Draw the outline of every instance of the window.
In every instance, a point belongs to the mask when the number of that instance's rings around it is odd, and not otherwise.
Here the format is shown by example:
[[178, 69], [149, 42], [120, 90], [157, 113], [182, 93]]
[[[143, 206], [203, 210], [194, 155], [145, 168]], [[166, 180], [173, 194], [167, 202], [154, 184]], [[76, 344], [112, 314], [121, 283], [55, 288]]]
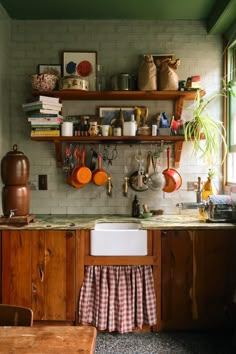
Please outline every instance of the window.
[[[227, 184], [236, 184], [236, 99], [233, 95], [229, 95], [228, 100], [228, 110], [227, 108], [228, 122], [227, 127], [228, 145], [229, 151], [227, 159]], [[236, 82], [236, 41], [234, 41], [228, 49], [228, 61], [227, 65], [228, 77], [228, 81]]]

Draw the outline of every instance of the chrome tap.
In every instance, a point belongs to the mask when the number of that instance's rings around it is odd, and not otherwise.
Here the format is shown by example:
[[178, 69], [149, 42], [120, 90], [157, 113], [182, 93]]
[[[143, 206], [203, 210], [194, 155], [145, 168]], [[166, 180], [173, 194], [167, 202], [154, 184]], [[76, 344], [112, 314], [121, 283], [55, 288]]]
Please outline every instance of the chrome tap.
[[13, 217], [15, 215], [15, 211], [18, 209], [11, 209], [9, 214], [9, 218]]

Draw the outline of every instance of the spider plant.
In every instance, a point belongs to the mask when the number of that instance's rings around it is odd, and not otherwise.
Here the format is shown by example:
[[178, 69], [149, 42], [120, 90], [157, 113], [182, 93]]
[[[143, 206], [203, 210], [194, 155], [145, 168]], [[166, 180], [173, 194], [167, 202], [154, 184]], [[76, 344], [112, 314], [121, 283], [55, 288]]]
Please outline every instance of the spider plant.
[[226, 83], [226, 81], [222, 79], [222, 83], [223, 83], [221, 92], [215, 93], [209, 98], [202, 98], [199, 89], [196, 93], [195, 106], [193, 112], [193, 118], [185, 124], [184, 136], [186, 141], [191, 141], [193, 145], [193, 150], [194, 154], [200, 153], [200, 158], [205, 158], [212, 162], [218, 154], [219, 148], [219, 144], [222, 143], [224, 153], [222, 161], [222, 164], [227, 154], [226, 130], [222, 122], [213, 118], [207, 111], [207, 106], [214, 100], [219, 97], [226, 97], [229, 95], [235, 96], [234, 88], [235, 82], [230, 82]]

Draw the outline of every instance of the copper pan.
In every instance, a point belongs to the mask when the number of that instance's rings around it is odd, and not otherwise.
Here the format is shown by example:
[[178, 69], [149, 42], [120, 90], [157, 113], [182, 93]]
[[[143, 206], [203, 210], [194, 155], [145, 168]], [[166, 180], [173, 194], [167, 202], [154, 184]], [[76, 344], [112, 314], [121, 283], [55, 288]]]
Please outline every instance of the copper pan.
[[182, 183], [182, 179], [180, 175], [176, 170], [169, 167], [170, 161], [170, 152], [168, 147], [167, 149], [167, 169], [166, 169], [162, 172], [165, 178], [165, 185], [163, 189], [163, 191], [169, 193], [173, 192], [177, 190], [181, 187]]

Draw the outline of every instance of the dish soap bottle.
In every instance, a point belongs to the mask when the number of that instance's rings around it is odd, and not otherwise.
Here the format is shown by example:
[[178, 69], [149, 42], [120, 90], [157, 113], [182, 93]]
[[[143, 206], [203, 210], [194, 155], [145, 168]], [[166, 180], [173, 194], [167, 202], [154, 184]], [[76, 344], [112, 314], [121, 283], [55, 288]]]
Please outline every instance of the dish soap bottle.
[[217, 192], [216, 188], [212, 179], [215, 173], [214, 170], [210, 169], [209, 170], [207, 180], [204, 184], [202, 190], [202, 200], [207, 201], [210, 194], [211, 195], [216, 195], [217, 193]]
[[140, 215], [140, 205], [136, 195], [135, 195], [134, 199], [132, 203], [132, 217], [139, 217]]

